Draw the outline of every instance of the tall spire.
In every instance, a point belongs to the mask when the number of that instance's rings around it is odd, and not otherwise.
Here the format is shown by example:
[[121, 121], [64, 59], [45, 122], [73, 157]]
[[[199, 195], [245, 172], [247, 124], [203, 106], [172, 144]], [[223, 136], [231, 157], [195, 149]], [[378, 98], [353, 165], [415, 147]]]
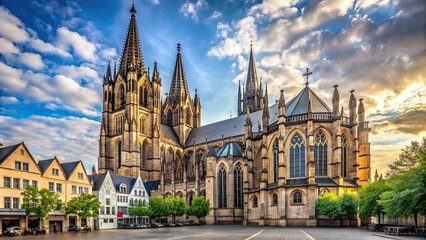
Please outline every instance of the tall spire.
[[108, 62], [108, 64], [105, 77], [104, 79], [104, 83], [111, 83], [112, 81], [112, 75], [111, 71], [110, 62]]
[[265, 84], [265, 93], [264, 98], [263, 102], [264, 100], [263, 116], [264, 117], [270, 118], [269, 117], [269, 108], [268, 104], [269, 106], [268, 101], [268, 91], [267, 84]]
[[182, 93], [185, 97], [187, 93], [188, 95], [189, 93], [187, 83], [181, 56], [181, 48], [180, 44], [177, 44], [177, 48], [178, 52], [177, 53], [176, 62], [174, 70], [170, 89], [169, 96], [172, 101], [172, 102], [180, 98]]
[[257, 77], [257, 72], [256, 70], [254, 57], [252, 48], [253, 44], [251, 39], [250, 48], [249, 63], [248, 68], [246, 84], [246, 90], [247, 94], [256, 94], [258, 90], [259, 84], [260, 86], [259, 81]]
[[136, 19], [136, 14], [137, 12], [133, 3], [131, 10], [131, 17], [122, 54], [119, 67], [119, 73], [124, 77], [126, 77], [128, 71], [131, 66], [135, 67], [139, 76], [144, 70], [144, 66], [139, 37]]
[[157, 67], [157, 63], [155, 60], [154, 64], [154, 68], [152, 78], [153, 83], [155, 81], [161, 84], [161, 79], [159, 75], [159, 73]]

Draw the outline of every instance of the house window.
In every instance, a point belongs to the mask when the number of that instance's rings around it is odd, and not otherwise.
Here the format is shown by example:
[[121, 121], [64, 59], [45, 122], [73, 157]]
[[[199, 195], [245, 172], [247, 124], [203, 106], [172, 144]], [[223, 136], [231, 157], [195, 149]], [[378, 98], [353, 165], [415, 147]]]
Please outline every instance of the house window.
[[4, 208], [11, 208], [11, 198], [9, 197], [4, 197]]
[[29, 169], [29, 164], [27, 163], [23, 163], [23, 171], [27, 171], [28, 173]]
[[34, 180], [32, 180], [32, 185], [34, 188], [38, 188], [38, 181]]
[[108, 223], [108, 219], [104, 219], [103, 221], [104, 223]]
[[77, 194], [77, 186], [73, 185], [72, 186], [72, 194]]
[[103, 205], [100, 210], [100, 214], [103, 214], [101, 215], [105, 214], [105, 208]]
[[15, 161], [15, 169], [17, 170], [21, 170], [22, 168], [22, 163], [17, 161]]
[[110, 198], [106, 198], [106, 205], [110, 205]]
[[54, 183], [53, 182], [49, 182], [48, 186], [49, 184], [49, 191], [52, 191], [53, 193], [54, 189]]
[[303, 140], [300, 134], [296, 133], [291, 140], [290, 151], [290, 178], [303, 177], [305, 177], [305, 148]]
[[242, 208], [243, 206], [243, 182], [243, 174], [240, 163], [237, 165], [236, 166], [234, 172], [234, 202], [235, 208]]
[[302, 203], [302, 196], [301, 192], [295, 192], [293, 196], [293, 203]]
[[122, 183], [121, 185], [120, 183], [120, 189], [119, 187], [120, 191], [120, 192], [125, 193], [127, 192], [127, 188], [126, 184]]
[[109, 223], [114, 223], [114, 219], [109, 219]]
[[89, 191], [90, 190], [86, 187], [84, 187], [84, 193], [88, 193]]
[[106, 215], [110, 215], [110, 207], [106, 207]]
[[14, 178], [13, 181], [13, 188], [15, 188], [19, 189], [20, 187], [20, 179], [18, 178]]
[[4, 187], [6, 188], [10, 188], [11, 186], [11, 178], [9, 177], [4, 177]]
[[62, 193], [62, 184], [61, 183], [57, 183], [56, 186], [56, 192]]
[[117, 214], [115, 212], [115, 207], [112, 207], [112, 215], [113, 215]]
[[258, 199], [259, 198], [255, 197], [253, 199], [253, 208], [257, 208], [258, 206]]
[[29, 180], [24, 179], [23, 182], [23, 189], [27, 189], [29, 185]]
[[143, 197], [145, 197], [145, 191], [143, 191], [142, 194]]
[[218, 176], [218, 185], [219, 197], [219, 208], [227, 208], [227, 187], [226, 170], [224, 165], [222, 164], [221, 164], [219, 169]]
[[132, 206], [133, 206], [133, 199], [130, 199], [129, 205]]
[[347, 177], [347, 168], [348, 150], [347, 140], [345, 136], [345, 135], [342, 134], [341, 141], [341, 174], [343, 177]]
[[59, 169], [55, 168], [52, 168], [52, 175], [58, 176], [59, 174]]
[[278, 195], [274, 193], [272, 197], [272, 205], [278, 205]]
[[78, 178], [80, 179], [84, 179], [84, 177], [83, 173], [78, 173]]
[[19, 202], [20, 199], [18, 198], [13, 198], [13, 208], [19, 209], [18, 208], [20, 207]]
[[274, 183], [277, 183], [278, 181], [278, 174], [279, 156], [279, 145], [278, 140], [275, 140], [273, 148], [273, 179]]
[[83, 192], [83, 187], [79, 186], [78, 189], [78, 194], [82, 194]]
[[315, 176], [327, 176], [327, 139], [325, 133], [321, 131], [320, 131], [315, 135], [314, 152], [315, 172]]

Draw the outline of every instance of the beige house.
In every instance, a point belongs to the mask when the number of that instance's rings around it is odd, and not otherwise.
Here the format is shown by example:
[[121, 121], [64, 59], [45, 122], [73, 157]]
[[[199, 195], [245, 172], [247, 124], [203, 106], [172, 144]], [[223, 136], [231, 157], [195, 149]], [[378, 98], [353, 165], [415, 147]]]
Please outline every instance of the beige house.
[[[42, 160], [37, 163], [32, 156], [23, 142], [15, 145], [0, 147], [0, 227], [1, 233], [9, 226], [19, 226], [23, 229], [27, 227], [35, 227], [39, 226], [39, 219], [33, 216], [26, 216], [25, 211], [20, 208], [23, 201], [21, 193], [25, 190], [27, 186], [31, 185], [40, 189], [45, 188], [53, 192], [58, 193], [60, 200], [65, 203], [75, 196], [83, 192], [92, 193], [92, 186], [81, 161], [74, 162], [60, 163], [56, 157], [51, 159]], [[67, 216], [63, 211], [54, 211], [45, 219], [43, 224], [48, 232], [53, 232], [54, 227], [59, 232], [68, 230], [68, 226], [79, 224], [74, 216]], [[91, 225], [93, 220], [87, 219], [80, 225]]]

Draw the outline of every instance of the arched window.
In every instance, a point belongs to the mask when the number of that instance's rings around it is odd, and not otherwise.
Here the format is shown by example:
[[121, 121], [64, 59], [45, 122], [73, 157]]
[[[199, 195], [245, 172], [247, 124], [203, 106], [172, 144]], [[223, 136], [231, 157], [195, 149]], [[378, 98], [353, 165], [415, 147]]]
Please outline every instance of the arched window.
[[300, 134], [296, 133], [291, 140], [290, 149], [290, 178], [301, 177], [305, 177], [305, 148], [303, 140]]
[[143, 197], [145, 197], [145, 191], [143, 191], [142, 194]]
[[192, 117], [191, 112], [189, 108], [187, 108], [186, 113], [186, 124], [191, 125], [191, 119]]
[[141, 134], [145, 134], [145, 119], [142, 117], [141, 116], [140, 123], [140, 132]]
[[131, 197], [129, 204], [131, 206], [133, 206], [133, 199]]
[[347, 168], [348, 150], [347, 140], [345, 136], [345, 135], [342, 134], [341, 139], [341, 174], [343, 177], [347, 177]]
[[141, 87], [139, 87], [139, 105], [142, 106], [143, 106], [143, 88]]
[[144, 143], [140, 145], [140, 166], [142, 167], [146, 165], [146, 162], [147, 158], [146, 157], [146, 153], [147, 149], [146, 142], [144, 142]]
[[115, 215], [115, 207], [112, 207], [112, 214]]
[[142, 206], [144, 206], [145, 208], [146, 204], [146, 200], [144, 199], [142, 202]]
[[240, 163], [235, 167], [234, 172], [234, 207], [237, 208], [242, 208], [243, 206], [243, 174]]
[[143, 97], [143, 106], [146, 107], [148, 106], [148, 95], [147, 88], [144, 88], [143, 91], [144, 92]]
[[227, 208], [227, 187], [226, 170], [224, 165], [222, 163], [219, 168], [218, 177], [218, 189], [219, 193], [218, 196], [219, 208]]
[[172, 112], [170, 109], [167, 114], [167, 125], [169, 126], [173, 126], [173, 117]]
[[196, 154], [196, 158], [198, 162], [199, 168], [199, 178], [203, 180], [205, 179], [206, 173], [206, 162], [203, 158], [204, 152], [200, 151]]
[[178, 158], [177, 163], [175, 174], [175, 182], [182, 182], [183, 180], [183, 166], [182, 161], [183, 160], [179, 159]]
[[316, 134], [315, 138], [314, 149], [314, 154], [315, 172], [315, 176], [327, 176], [327, 139], [325, 133], [321, 131], [320, 131]]
[[118, 168], [122, 167], [121, 166], [121, 159], [122, 161], [121, 156], [122, 145], [120, 140], [117, 144], [117, 152], [118, 164]]
[[278, 196], [275, 192], [272, 196], [272, 205], [278, 205]]
[[105, 208], [103, 205], [100, 210], [100, 214], [103, 214], [101, 215], [105, 214]]
[[122, 183], [121, 183], [119, 188], [121, 193], [126, 193], [127, 192], [127, 188], [126, 184]]
[[258, 206], [258, 198], [255, 196], [253, 199], [253, 208], [257, 208]]
[[119, 106], [121, 107], [125, 105], [125, 93], [123, 85], [120, 85], [119, 90], [119, 99], [120, 101], [119, 104], [120, 102]]
[[142, 196], [142, 192], [143, 191], [139, 190], [139, 196]]
[[273, 147], [273, 179], [274, 183], [277, 183], [278, 181], [278, 174], [279, 156], [279, 145], [278, 140], [275, 140]]
[[293, 198], [293, 203], [302, 203], [302, 196], [301, 192], [298, 192], [298, 191], [294, 193]]

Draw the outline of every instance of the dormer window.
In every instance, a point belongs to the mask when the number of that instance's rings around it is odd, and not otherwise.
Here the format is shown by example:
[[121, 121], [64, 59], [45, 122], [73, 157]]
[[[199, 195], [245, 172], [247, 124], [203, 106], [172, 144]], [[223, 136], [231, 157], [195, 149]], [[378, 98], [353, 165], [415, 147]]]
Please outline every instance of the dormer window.
[[125, 193], [127, 192], [127, 188], [126, 184], [122, 183], [121, 183], [119, 188], [120, 192]]
[[52, 175], [58, 176], [59, 174], [59, 169], [55, 168], [52, 168]]
[[78, 175], [78, 179], [84, 179], [84, 174], [79, 172]]

